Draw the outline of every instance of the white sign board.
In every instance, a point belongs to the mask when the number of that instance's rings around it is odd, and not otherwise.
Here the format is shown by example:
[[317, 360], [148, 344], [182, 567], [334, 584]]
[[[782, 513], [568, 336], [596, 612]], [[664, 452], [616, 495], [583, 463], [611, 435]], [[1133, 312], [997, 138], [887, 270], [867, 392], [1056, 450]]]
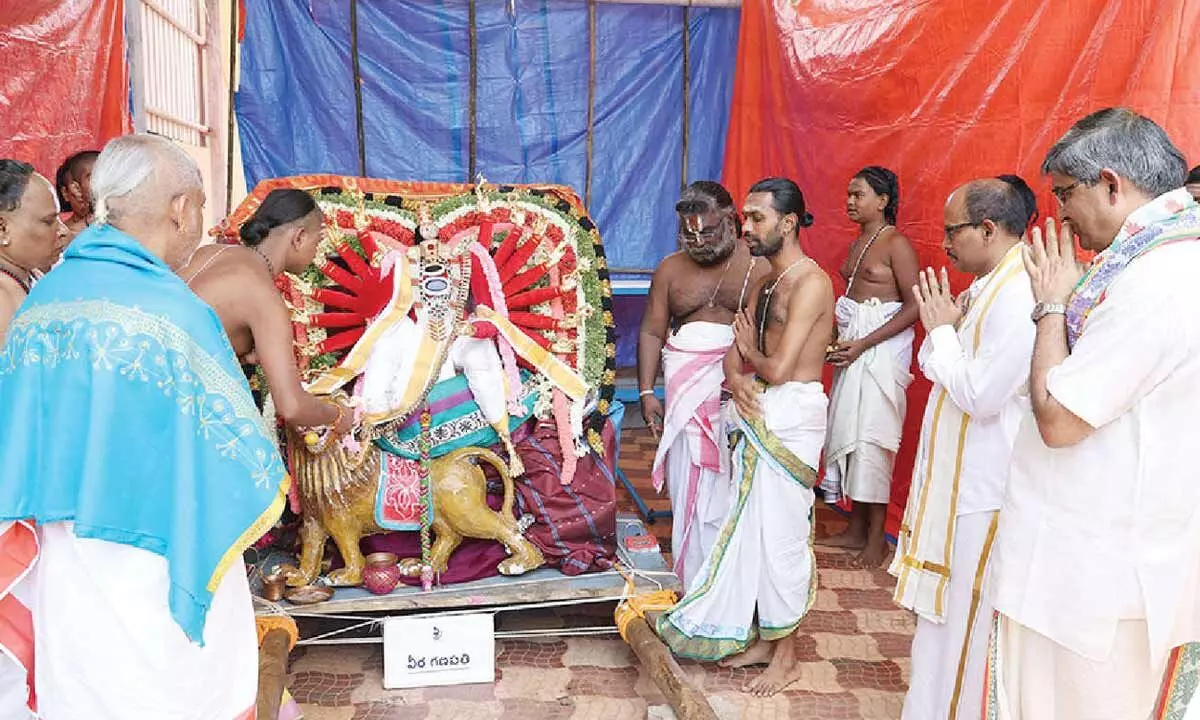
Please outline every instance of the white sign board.
[[495, 682], [495, 649], [494, 616], [490, 614], [468, 614], [455, 616], [418, 618], [392, 617], [384, 619], [383, 637], [384, 645], [384, 689], [394, 689]]

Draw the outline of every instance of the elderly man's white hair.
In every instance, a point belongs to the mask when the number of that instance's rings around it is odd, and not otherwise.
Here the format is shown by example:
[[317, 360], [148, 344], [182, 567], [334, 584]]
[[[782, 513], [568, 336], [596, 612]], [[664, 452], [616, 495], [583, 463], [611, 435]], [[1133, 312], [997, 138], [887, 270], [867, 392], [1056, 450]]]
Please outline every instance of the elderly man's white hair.
[[173, 142], [160, 136], [145, 134], [131, 134], [114, 139], [105, 146], [94, 167], [91, 182], [96, 221], [101, 223], [118, 221], [121, 217], [146, 213], [154, 214], [164, 212], [170, 201], [178, 195], [203, 186], [198, 167], [193, 159]]

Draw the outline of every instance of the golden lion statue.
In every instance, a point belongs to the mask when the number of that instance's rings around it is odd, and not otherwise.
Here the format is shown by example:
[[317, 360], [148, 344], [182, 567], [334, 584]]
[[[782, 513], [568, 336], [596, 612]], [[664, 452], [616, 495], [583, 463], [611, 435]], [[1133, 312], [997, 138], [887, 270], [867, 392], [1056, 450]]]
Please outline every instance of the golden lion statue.
[[[326, 539], [332, 537], [346, 565], [328, 575], [333, 586], [359, 586], [365, 561], [359, 546], [360, 537], [387, 531], [376, 523], [375, 508], [383, 451], [369, 442], [361, 453], [350, 454], [337, 442], [320, 454], [307, 451], [303, 438], [288, 430], [290, 461], [302, 509], [300, 569], [289, 574], [288, 584], [295, 587], [312, 583], [319, 574]], [[506, 463], [490, 449], [468, 446], [431, 460], [430, 475], [433, 492], [434, 513], [431, 564], [435, 573], [445, 572], [450, 556], [465, 537], [492, 539], [503, 544], [510, 556], [497, 566], [504, 575], [519, 575], [542, 566], [546, 560], [540, 550], [525, 538], [512, 514], [515, 488]], [[504, 486], [503, 504], [499, 513], [487, 507], [486, 478], [476, 461], [484, 460], [498, 471]], [[410, 575], [420, 574], [421, 558], [408, 558], [400, 561], [400, 568]]]

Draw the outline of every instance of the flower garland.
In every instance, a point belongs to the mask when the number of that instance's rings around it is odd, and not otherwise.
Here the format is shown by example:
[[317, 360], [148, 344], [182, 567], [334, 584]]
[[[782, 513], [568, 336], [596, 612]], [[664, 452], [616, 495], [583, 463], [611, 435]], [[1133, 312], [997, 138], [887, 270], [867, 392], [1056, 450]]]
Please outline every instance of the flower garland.
[[[510, 186], [479, 183], [472, 186], [422, 184], [330, 176], [308, 176], [263, 183], [218, 231], [235, 240], [238, 227], [274, 186], [296, 187], [312, 193], [326, 215], [326, 231], [321, 246], [326, 251], [345, 243], [365, 257], [360, 232], [377, 233], [378, 243], [412, 247], [421, 212], [432, 221], [443, 241], [486, 222], [515, 225], [531, 238], [540, 234], [545, 251], [517, 271], [526, 274], [540, 264], [559, 271], [554, 281], [540, 280], [521, 291], [495, 292], [494, 282], [500, 275], [494, 257], [489, 265], [479, 253], [472, 258], [485, 267], [496, 311], [504, 316], [510, 295], [558, 289], [561, 315], [552, 329], [525, 328], [532, 338], [572, 366], [595, 391], [596, 411], [590, 419], [583, 416], [584, 405], [569, 402], [565, 415], [556, 404], [551, 384], [526, 379], [524, 391], [538, 393], [539, 417], [558, 416], [561, 428], [571, 432], [576, 454], [587, 449], [585, 443], [602, 452], [599, 431], [612, 404], [615, 369], [615, 340], [608, 268], [598, 231], [577, 196], [568, 189], [551, 186]], [[312, 377], [337, 366], [345, 350], [320, 348], [328, 335], [323, 328], [307, 325], [306, 318], [323, 311], [323, 305], [312, 300], [313, 290], [335, 285], [316, 265], [302, 273], [281, 279], [296, 304], [290, 305], [297, 330], [298, 356], [304, 377]], [[519, 364], [507, 343], [499, 342], [507, 383], [506, 396], [516, 395], [520, 385], [512, 381], [511, 365]], [[552, 319], [554, 306], [541, 300], [519, 311]], [[366, 258], [374, 266], [377, 258]]]
[[433, 522], [433, 506], [432, 485], [430, 475], [430, 457], [431, 443], [430, 439], [431, 413], [427, 404], [422, 410], [420, 416], [420, 433], [418, 439], [418, 447], [420, 455], [419, 466], [419, 478], [422, 507], [420, 529], [420, 541], [422, 565], [421, 570], [422, 587], [427, 592], [433, 587], [433, 570], [431, 562], [431, 526]]

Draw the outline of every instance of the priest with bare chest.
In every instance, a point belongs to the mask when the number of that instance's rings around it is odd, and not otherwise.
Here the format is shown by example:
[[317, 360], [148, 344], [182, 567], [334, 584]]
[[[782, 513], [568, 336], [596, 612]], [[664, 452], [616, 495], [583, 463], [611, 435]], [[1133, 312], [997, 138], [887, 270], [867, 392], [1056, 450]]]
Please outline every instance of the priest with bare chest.
[[[715, 182], [698, 181], [686, 188], [676, 206], [681, 250], [665, 258], [654, 273], [639, 336], [638, 376], [643, 418], [659, 440], [652, 476], [659, 491], [668, 486], [673, 513], [672, 548], [675, 570], [686, 588], [713, 545], [729, 502], [728, 449], [722, 440], [721, 395], [724, 378], [722, 360], [733, 342], [732, 320], [745, 305], [747, 289], [767, 272], [766, 263], [756, 261], [739, 241], [740, 223], [729, 191]], [[652, 391], [661, 364], [666, 388], [666, 409]]]

